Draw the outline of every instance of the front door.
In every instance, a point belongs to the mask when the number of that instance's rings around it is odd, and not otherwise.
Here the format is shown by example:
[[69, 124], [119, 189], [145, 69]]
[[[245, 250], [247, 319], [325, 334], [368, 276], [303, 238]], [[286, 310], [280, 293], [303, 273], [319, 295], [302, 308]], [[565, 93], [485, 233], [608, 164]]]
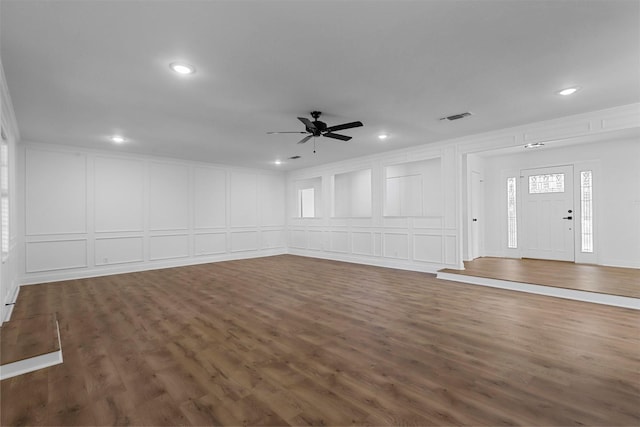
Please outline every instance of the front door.
[[480, 256], [481, 237], [479, 220], [481, 220], [480, 215], [480, 200], [484, 199], [484, 194], [482, 192], [481, 178], [480, 173], [476, 171], [472, 171], [471, 178], [471, 218], [472, 216], [471, 225], [471, 238], [472, 242], [471, 249], [472, 253], [470, 258], [474, 259]]
[[575, 216], [573, 204], [573, 166], [563, 166], [521, 170], [522, 181], [523, 207], [522, 211], [524, 241], [523, 250], [523, 257], [553, 260], [574, 261], [574, 228]]

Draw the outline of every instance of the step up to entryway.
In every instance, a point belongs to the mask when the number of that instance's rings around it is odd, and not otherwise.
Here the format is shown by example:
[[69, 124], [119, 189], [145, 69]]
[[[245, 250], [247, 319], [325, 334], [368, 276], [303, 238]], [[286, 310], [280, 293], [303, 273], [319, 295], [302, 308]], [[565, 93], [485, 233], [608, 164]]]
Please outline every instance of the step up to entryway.
[[490, 278], [478, 276], [466, 275], [461, 272], [448, 269], [444, 269], [437, 272], [436, 277], [443, 280], [454, 281], [468, 284], [486, 286], [496, 288], [529, 293], [574, 300], [593, 303], [640, 310], [640, 299], [630, 297], [586, 291], [543, 285]]
[[5, 379], [55, 365], [63, 362], [58, 322], [55, 314], [47, 314], [21, 319], [15, 319], [4, 323], [0, 329], [1, 346], [0, 359], [0, 381]]

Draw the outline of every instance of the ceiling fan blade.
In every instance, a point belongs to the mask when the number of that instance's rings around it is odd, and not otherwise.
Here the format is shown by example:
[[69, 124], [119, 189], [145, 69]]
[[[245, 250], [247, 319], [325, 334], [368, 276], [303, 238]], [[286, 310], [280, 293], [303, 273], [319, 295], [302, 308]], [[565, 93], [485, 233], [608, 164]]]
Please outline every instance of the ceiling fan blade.
[[331, 138], [338, 139], [344, 141], [348, 141], [353, 138], [352, 137], [339, 134], [332, 133], [330, 132], [326, 132], [328, 133], [324, 133], [323, 136]]
[[271, 131], [269, 132], [265, 132], [268, 134], [284, 134], [288, 133], [305, 134], [309, 132], [304, 131]]
[[307, 141], [313, 137], [313, 135], [308, 135], [298, 142], [298, 144], [303, 144], [307, 142]]
[[316, 126], [308, 119], [306, 118], [298, 117], [299, 120], [305, 125], [307, 129], [316, 130]]
[[364, 126], [363, 125], [363, 123], [359, 121], [354, 121], [356, 122], [352, 122], [334, 126], [327, 127], [327, 131], [329, 132], [347, 129]]

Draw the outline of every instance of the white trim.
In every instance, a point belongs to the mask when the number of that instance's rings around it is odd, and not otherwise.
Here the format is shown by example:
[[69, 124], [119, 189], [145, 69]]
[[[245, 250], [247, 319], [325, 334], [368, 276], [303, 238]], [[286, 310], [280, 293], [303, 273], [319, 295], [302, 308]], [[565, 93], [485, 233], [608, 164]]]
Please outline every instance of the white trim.
[[165, 259], [163, 260], [143, 262], [135, 266], [130, 263], [122, 265], [108, 264], [103, 267], [97, 267], [89, 270], [85, 269], [65, 272], [61, 270], [51, 270], [49, 274], [32, 274], [22, 277], [22, 282], [21, 286], [32, 285], [69, 280], [107, 276], [112, 275], [154, 270], [227, 261], [274, 256], [288, 253], [285, 248], [272, 248], [257, 250], [256, 253], [244, 252], [225, 253], [220, 256], [205, 256], [194, 258]]
[[56, 319], [56, 327], [59, 347], [58, 351], [53, 352], [14, 362], [0, 366], [0, 380], [6, 379], [31, 372], [59, 364], [63, 363], [62, 349], [58, 322]]
[[626, 308], [640, 310], [640, 299], [615, 295], [605, 294], [539, 285], [526, 283], [515, 282], [451, 273], [438, 272], [436, 277], [440, 279], [470, 284], [542, 295], [586, 302]]

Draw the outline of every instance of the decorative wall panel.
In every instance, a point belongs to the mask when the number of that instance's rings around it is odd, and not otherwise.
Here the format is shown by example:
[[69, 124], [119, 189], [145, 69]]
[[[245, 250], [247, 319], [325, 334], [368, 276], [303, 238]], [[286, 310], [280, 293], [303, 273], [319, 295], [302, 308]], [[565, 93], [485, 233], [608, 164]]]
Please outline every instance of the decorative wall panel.
[[66, 240], [48, 241], [30, 242], [26, 243], [26, 271], [30, 273], [36, 272], [87, 267], [87, 243], [86, 239], [79, 239], [77, 240]]
[[144, 173], [144, 163], [138, 160], [104, 157], [96, 157], [94, 165], [94, 206], [95, 232], [142, 231], [143, 227]]
[[144, 241], [142, 237], [121, 237], [119, 238], [100, 238], [95, 240], [95, 265], [104, 265], [125, 263], [136, 262], [140, 262], [144, 260]]
[[194, 228], [197, 229], [221, 227], [226, 227], [226, 172], [223, 170], [201, 167], [195, 167], [193, 171], [194, 205]]
[[247, 231], [245, 232], [231, 232], [231, 251], [234, 252], [259, 250], [259, 237], [257, 231]]
[[28, 149], [26, 153], [26, 181], [25, 185], [26, 209], [26, 235], [35, 235], [85, 233], [87, 229], [87, 214], [86, 155], [78, 153], [61, 151], [57, 152], [33, 149]]
[[187, 230], [189, 223], [188, 217], [189, 207], [189, 185], [188, 170], [185, 165], [169, 163], [150, 162], [149, 167], [149, 226], [151, 231], [174, 230]]
[[203, 233], [194, 235], [194, 255], [198, 256], [219, 254], [227, 252], [227, 233]]
[[180, 258], [189, 256], [189, 239], [188, 235], [164, 235], [162, 236], [153, 236], [149, 238], [150, 250], [150, 260], [160, 260], [165, 259]]

